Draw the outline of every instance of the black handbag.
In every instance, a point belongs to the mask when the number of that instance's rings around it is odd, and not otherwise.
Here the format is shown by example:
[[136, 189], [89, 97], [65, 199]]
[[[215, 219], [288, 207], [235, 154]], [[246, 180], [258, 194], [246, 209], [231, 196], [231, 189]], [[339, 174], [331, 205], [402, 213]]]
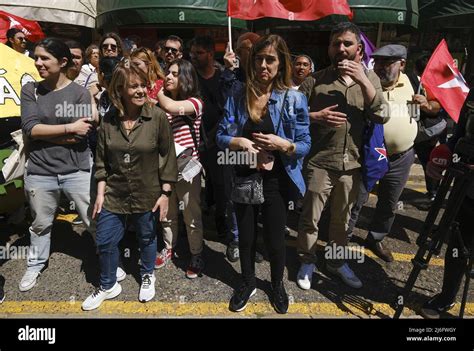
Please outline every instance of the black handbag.
[[[236, 176], [234, 179], [234, 183], [231, 194], [231, 199], [234, 203], [247, 204], [258, 205], [264, 203], [263, 184], [263, 180], [262, 176], [260, 172], [256, 172], [248, 176], [242, 177]], [[288, 94], [288, 90], [286, 90], [281, 109], [279, 122], [276, 133], [277, 135], [281, 125], [284, 108], [285, 101]]]
[[236, 176], [234, 179], [234, 183], [233, 188], [231, 194], [231, 200], [235, 203], [256, 205], [264, 203], [263, 186], [263, 179], [261, 173], [257, 172], [245, 177], [240, 177]]

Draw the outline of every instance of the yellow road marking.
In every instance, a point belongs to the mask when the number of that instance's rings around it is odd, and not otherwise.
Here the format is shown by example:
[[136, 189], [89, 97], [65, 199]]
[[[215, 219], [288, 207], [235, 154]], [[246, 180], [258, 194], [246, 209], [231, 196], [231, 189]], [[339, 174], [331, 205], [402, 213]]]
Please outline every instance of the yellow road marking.
[[[415, 256], [411, 254], [407, 254], [392, 252], [395, 261], [406, 262], [411, 262], [411, 261], [414, 257]], [[430, 263], [428, 264], [433, 265], [440, 266], [444, 266], [444, 259], [438, 258], [431, 258]], [[363, 251], [365, 255], [373, 259], [378, 258], [372, 251], [368, 249], [366, 250], [364, 249]], [[355, 246], [351, 246], [350, 249], [354, 251], [362, 251], [360, 245], [359, 247]]]
[[[0, 307], [0, 317], [5, 315], [9, 317], [27, 315], [72, 315], [80, 317], [92, 317], [112, 315], [119, 315], [131, 317], [136, 316], [144, 317], [157, 316], [203, 316], [231, 316], [235, 317], [242, 316], [262, 316], [276, 314], [269, 302], [250, 302], [245, 310], [238, 314], [228, 311], [228, 302], [194, 302], [184, 303], [162, 302], [149, 302], [145, 304], [135, 301], [105, 301], [98, 310], [86, 312], [82, 311], [80, 302], [34, 301], [5, 301]], [[353, 316], [364, 317], [393, 317], [394, 311], [388, 304], [380, 303], [373, 303], [357, 298], [361, 301], [344, 301], [340, 304], [325, 302], [296, 303], [290, 304], [289, 315], [313, 317], [321, 316], [336, 317], [349, 317]], [[474, 303], [466, 303], [465, 316], [474, 316]], [[412, 310], [405, 307], [403, 315], [408, 317], [417, 314]], [[459, 303], [449, 312], [454, 315], [459, 313]]]
[[[393, 258], [394, 256], [394, 261], [405, 262], [411, 262], [415, 255], [411, 254], [406, 254], [402, 253], [392, 252]], [[357, 252], [363, 251], [364, 255], [370, 258], [375, 259], [379, 259], [370, 249], [366, 249], [361, 246], [352, 245], [348, 247], [353, 251], [359, 251]], [[429, 265], [440, 266], [444, 266], [444, 259], [438, 258], [431, 258]], [[286, 244], [290, 247], [296, 247], [296, 241], [287, 241]], [[318, 244], [317, 249], [319, 251], [323, 251], [326, 244]]]
[[77, 214], [59, 214], [56, 216], [56, 220], [71, 222], [70, 223], [77, 217]]

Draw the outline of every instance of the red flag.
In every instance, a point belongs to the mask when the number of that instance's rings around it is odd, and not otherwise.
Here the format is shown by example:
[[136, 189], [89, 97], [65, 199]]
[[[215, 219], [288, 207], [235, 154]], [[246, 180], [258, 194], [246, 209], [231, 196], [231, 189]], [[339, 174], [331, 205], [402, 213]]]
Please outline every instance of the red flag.
[[25, 19], [11, 14], [4, 11], [0, 11], [0, 42], [4, 43], [7, 41], [6, 37], [6, 33], [9, 29], [13, 28], [17, 28], [23, 31], [27, 39], [32, 42], [36, 42], [44, 38], [45, 36], [38, 22]]
[[427, 91], [435, 97], [454, 121], [458, 121], [461, 109], [466, 98], [469, 92], [469, 89], [462, 75], [456, 66], [453, 58], [449, 52], [446, 41], [443, 39], [432, 55], [427, 65], [421, 78], [421, 82]]
[[227, 16], [247, 20], [252, 20], [266, 17], [270, 17], [301, 21], [307, 21], [316, 20], [331, 15], [345, 15], [352, 19], [352, 12], [346, 0], [228, 0]]

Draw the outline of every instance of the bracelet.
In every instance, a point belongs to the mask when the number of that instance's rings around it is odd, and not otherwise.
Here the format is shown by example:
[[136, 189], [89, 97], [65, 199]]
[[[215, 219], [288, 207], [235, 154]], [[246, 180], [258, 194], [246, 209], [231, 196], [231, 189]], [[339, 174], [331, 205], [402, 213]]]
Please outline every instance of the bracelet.
[[284, 153], [289, 156], [290, 155], [294, 153], [295, 152], [296, 146], [294, 143], [291, 143], [291, 144], [286, 150]]
[[172, 192], [172, 190], [167, 191], [163, 190], [161, 190], [161, 192], [160, 196], [164, 195], [169, 198], [171, 196]]

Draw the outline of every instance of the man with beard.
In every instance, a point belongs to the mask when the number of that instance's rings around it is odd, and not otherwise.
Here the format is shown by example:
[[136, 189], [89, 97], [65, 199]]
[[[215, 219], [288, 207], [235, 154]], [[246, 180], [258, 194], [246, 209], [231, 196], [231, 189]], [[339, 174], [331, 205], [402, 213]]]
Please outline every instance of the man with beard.
[[[392, 44], [380, 48], [373, 53], [374, 63], [374, 71], [379, 77], [382, 85], [384, 97], [388, 103], [387, 107], [391, 118], [389, 122], [384, 125], [384, 135], [389, 164], [389, 170], [379, 182], [377, 193], [378, 198], [375, 213], [372, 217], [372, 221], [369, 227], [369, 232], [364, 245], [369, 248], [378, 256], [387, 262], [393, 262], [392, 252], [382, 243], [383, 238], [390, 232], [395, 216], [395, 210], [401, 194], [406, 184], [415, 156], [413, 147], [418, 130], [417, 122], [412, 119], [407, 103], [412, 100], [414, 92], [408, 76], [403, 73], [406, 64], [407, 52], [406, 48], [401, 45]], [[368, 193], [363, 185], [360, 185], [360, 193], [356, 205], [352, 208], [351, 219], [348, 231], [350, 235], [356, 223], [361, 209], [368, 198]]]
[[328, 53], [333, 65], [304, 80], [300, 89], [308, 98], [310, 109], [312, 147], [305, 161], [305, 174], [307, 185], [298, 231], [297, 248], [301, 263], [297, 278], [297, 285], [303, 289], [310, 289], [315, 265], [318, 234], [318, 223], [326, 203], [330, 201], [331, 220], [329, 230], [329, 244], [326, 250], [327, 268], [329, 272], [338, 276], [348, 285], [354, 288], [363, 287], [361, 282], [338, 252], [346, 252], [347, 240], [346, 230], [350, 215], [350, 209], [358, 194], [358, 187], [361, 177], [361, 153], [363, 141], [363, 134], [367, 124], [367, 118], [378, 123], [385, 123], [388, 117], [382, 106], [385, 104], [379, 79], [373, 71], [365, 72], [361, 62], [361, 43], [360, 30], [356, 25], [347, 22], [338, 24], [331, 32]]

